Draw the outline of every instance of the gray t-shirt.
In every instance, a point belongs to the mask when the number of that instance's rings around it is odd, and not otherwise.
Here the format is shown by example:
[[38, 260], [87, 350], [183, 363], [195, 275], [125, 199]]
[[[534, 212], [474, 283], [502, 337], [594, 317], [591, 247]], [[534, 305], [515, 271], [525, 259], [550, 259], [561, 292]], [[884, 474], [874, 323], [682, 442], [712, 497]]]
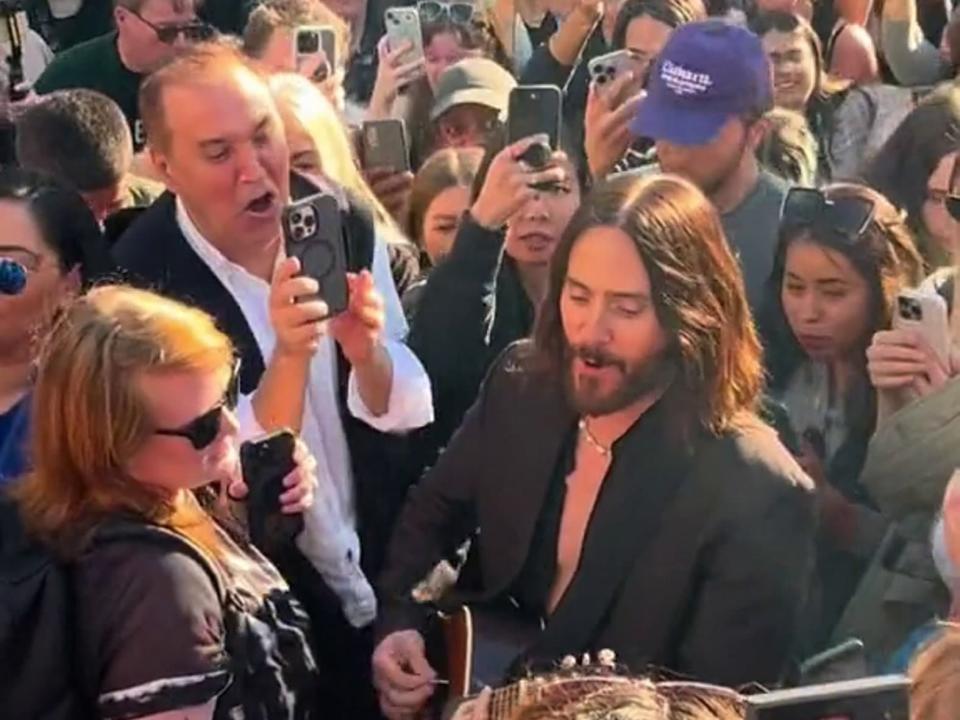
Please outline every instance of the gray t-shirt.
[[784, 181], [765, 171], [761, 171], [757, 184], [751, 193], [733, 210], [722, 215], [721, 219], [724, 231], [732, 249], [738, 257], [742, 269], [750, 307], [756, 313], [762, 302], [764, 288], [771, 271], [777, 242], [780, 210], [788, 188]]

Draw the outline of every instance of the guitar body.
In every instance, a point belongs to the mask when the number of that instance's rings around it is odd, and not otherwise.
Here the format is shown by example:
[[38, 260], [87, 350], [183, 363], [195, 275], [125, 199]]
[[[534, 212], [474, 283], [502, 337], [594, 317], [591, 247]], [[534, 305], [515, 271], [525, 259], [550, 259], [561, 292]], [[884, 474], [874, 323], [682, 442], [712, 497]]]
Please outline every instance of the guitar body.
[[542, 629], [542, 624], [522, 615], [519, 611], [511, 607], [492, 608], [472, 606], [461, 606], [439, 615], [439, 628], [427, 637], [428, 656], [432, 666], [447, 683], [445, 693], [435, 693], [434, 716], [442, 716], [441, 707], [448, 712], [465, 698], [477, 694], [486, 686], [494, 688], [504, 685], [515, 662], [533, 643]]

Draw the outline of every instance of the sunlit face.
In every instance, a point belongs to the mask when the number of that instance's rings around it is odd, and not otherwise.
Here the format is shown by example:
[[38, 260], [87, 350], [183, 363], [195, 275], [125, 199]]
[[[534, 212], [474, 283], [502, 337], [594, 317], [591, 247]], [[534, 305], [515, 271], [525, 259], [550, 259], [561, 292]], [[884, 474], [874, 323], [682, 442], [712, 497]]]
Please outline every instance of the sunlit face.
[[777, 106], [797, 111], [803, 113], [815, 89], [817, 69], [812, 47], [799, 32], [785, 33], [773, 30], [762, 36], [762, 44], [773, 68], [774, 84], [774, 101]]
[[641, 85], [652, 63], [660, 54], [673, 30], [669, 25], [646, 15], [642, 15], [631, 20], [626, 29], [625, 38], [625, 49], [629, 50], [636, 63], [635, 72]]
[[725, 183], [738, 169], [745, 153], [753, 153], [748, 129], [740, 118], [733, 118], [724, 124], [714, 139], [706, 144], [694, 146], [680, 145], [664, 140], [657, 140], [655, 144], [660, 166], [664, 172], [677, 174], [691, 181], [707, 195], [711, 195]]
[[58, 308], [79, 292], [80, 281], [78, 268], [65, 273], [61, 269], [57, 255], [44, 241], [39, 227], [24, 202], [0, 199], [0, 259], [10, 259], [22, 265], [27, 270], [27, 281], [23, 291], [14, 295], [0, 294], [0, 358], [15, 361], [25, 361], [29, 359], [44, 331]]
[[953, 253], [960, 249], [960, 224], [950, 216], [945, 203], [946, 199], [951, 193], [960, 195], [960, 187], [951, 187], [954, 166], [958, 156], [958, 153], [949, 153], [940, 160], [927, 182], [927, 196], [922, 208], [923, 224], [930, 236], [940, 243], [948, 252]]
[[441, 75], [447, 68], [468, 57], [481, 57], [482, 53], [478, 50], [472, 50], [464, 47], [455, 33], [442, 32], [433, 35], [430, 42], [424, 47], [425, 69], [427, 79], [431, 90], [435, 91]]
[[127, 46], [135, 53], [139, 71], [158, 67], [171, 58], [178, 49], [186, 45], [186, 41], [181, 33], [173, 44], [161, 43], [156, 31], [151, 25], [161, 28], [183, 25], [197, 21], [194, 0], [146, 0], [138, 13], [134, 13], [126, 8], [118, 7], [113, 11], [118, 31], [128, 40]]
[[845, 256], [838, 252], [804, 239], [797, 239], [787, 249], [784, 278], [781, 288], [781, 300], [786, 318], [797, 341], [811, 359], [822, 362], [846, 360], [863, 351], [871, 328], [871, 312], [870, 291], [866, 280]]
[[261, 79], [245, 68], [227, 68], [208, 80], [171, 85], [163, 95], [168, 148], [152, 147], [154, 164], [159, 168], [167, 185], [180, 199], [204, 236], [228, 254], [243, 248], [261, 248], [279, 240], [281, 210], [289, 195], [288, 158], [282, 123], [268, 89]]
[[478, 104], [465, 103], [451, 108], [437, 119], [436, 123], [438, 143], [435, 149], [454, 148], [483, 147], [491, 130], [496, 124], [498, 114], [496, 110]]
[[[171, 495], [181, 490], [195, 489], [215, 481], [228, 481], [236, 477], [239, 461], [237, 436], [238, 424], [232, 412], [225, 409], [221, 417], [220, 431], [213, 443], [201, 450], [195, 449], [188, 438], [152, 433], [127, 463], [126, 470], [137, 481]], [[179, 430], [224, 401], [229, 371], [218, 372], [174, 372], [143, 374], [137, 380], [145, 402], [149, 421], [154, 430]]]
[[581, 195], [574, 168], [568, 161], [566, 167], [568, 181], [557, 187], [538, 191], [508, 222], [505, 240], [505, 253], [521, 265], [535, 266], [548, 264], [566, 228], [580, 204]]
[[321, 158], [313, 138], [295, 114], [288, 108], [281, 105], [280, 110], [283, 121], [289, 153], [291, 169], [308, 176], [323, 176], [323, 168]]
[[452, 246], [463, 215], [470, 205], [470, 188], [458, 185], [446, 188], [434, 197], [424, 214], [421, 244], [434, 266], [448, 254]]
[[649, 274], [633, 240], [619, 228], [597, 227], [586, 231], [573, 245], [560, 302], [561, 321], [568, 349], [569, 369], [568, 383], [572, 402], [580, 413], [593, 416], [607, 414], [621, 410], [659, 387], [664, 377], [664, 357], [668, 344], [668, 335], [657, 317]]

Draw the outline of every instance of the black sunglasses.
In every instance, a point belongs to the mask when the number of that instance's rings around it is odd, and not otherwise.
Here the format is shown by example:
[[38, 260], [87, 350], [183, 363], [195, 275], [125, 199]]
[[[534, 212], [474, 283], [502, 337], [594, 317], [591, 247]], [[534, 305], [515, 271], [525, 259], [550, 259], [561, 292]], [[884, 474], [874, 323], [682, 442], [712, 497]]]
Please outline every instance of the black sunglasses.
[[186, 42], [201, 42], [211, 39], [215, 33], [214, 28], [210, 25], [199, 21], [195, 21], [183, 24], [159, 26], [147, 20], [137, 12], [129, 9], [128, 11], [153, 30], [160, 42], [170, 45], [176, 42], [181, 34]]
[[831, 231], [845, 238], [853, 240], [859, 238], [873, 220], [875, 209], [873, 201], [858, 197], [828, 198], [821, 190], [808, 188], [793, 188], [788, 191], [781, 209], [781, 228], [814, 227]]
[[438, 0], [422, 0], [416, 4], [422, 23], [435, 23], [447, 19], [456, 24], [467, 24], [472, 20], [475, 10], [474, 5], [466, 2], [442, 2]]
[[240, 391], [239, 381], [240, 377], [239, 373], [240, 363], [238, 359], [234, 365], [223, 399], [212, 408], [188, 423], [177, 429], [155, 429], [155, 434], [167, 436], [183, 437], [189, 440], [194, 449], [200, 451], [210, 446], [219, 435], [224, 411], [234, 409], [238, 402]]

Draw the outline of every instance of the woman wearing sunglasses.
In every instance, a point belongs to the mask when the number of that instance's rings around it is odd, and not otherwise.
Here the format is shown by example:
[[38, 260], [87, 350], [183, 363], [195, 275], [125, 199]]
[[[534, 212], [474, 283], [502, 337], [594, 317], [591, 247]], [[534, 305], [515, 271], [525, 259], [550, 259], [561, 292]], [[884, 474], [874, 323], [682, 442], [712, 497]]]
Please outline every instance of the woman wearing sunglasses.
[[[96, 715], [102, 718], [275, 719], [308, 717], [316, 689], [316, 667], [306, 642], [307, 618], [272, 565], [247, 542], [227, 498], [246, 494], [238, 469], [237, 422], [231, 411], [237, 390], [233, 347], [205, 313], [152, 294], [123, 287], [103, 286], [70, 305], [51, 331], [40, 358], [33, 400], [33, 470], [13, 488], [26, 529], [58, 557], [71, 564], [76, 598], [77, 660], [95, 682]], [[312, 502], [312, 460], [298, 448], [297, 468], [282, 481], [281, 512], [300, 513]]]
[[860, 185], [838, 184], [819, 190], [796, 188], [787, 193], [782, 212], [779, 241], [766, 301], [759, 320], [766, 343], [770, 394], [785, 406], [790, 423], [784, 437], [820, 490], [821, 531], [818, 569], [822, 592], [820, 614], [814, 645], [824, 642], [844, 608], [885, 528], [859, 478], [876, 415], [876, 396], [868, 378], [865, 352], [875, 332], [889, 327], [898, 291], [918, 282], [922, 263], [900, 213], [880, 194]]
[[27, 468], [27, 441], [29, 426], [29, 401], [36, 352], [58, 310], [110, 267], [99, 226], [79, 194], [38, 175], [8, 167], [0, 172], [0, 260], [4, 269], [0, 288], [0, 487], [21, 473]]
[[921, 101], [904, 120], [865, 169], [864, 180], [886, 196], [907, 213], [907, 221], [917, 237], [918, 245], [930, 267], [952, 264], [954, 256], [960, 248], [960, 223], [949, 214], [947, 198], [960, 192], [960, 170], [957, 166], [957, 158], [960, 147], [960, 89], [952, 84], [936, 90]]

